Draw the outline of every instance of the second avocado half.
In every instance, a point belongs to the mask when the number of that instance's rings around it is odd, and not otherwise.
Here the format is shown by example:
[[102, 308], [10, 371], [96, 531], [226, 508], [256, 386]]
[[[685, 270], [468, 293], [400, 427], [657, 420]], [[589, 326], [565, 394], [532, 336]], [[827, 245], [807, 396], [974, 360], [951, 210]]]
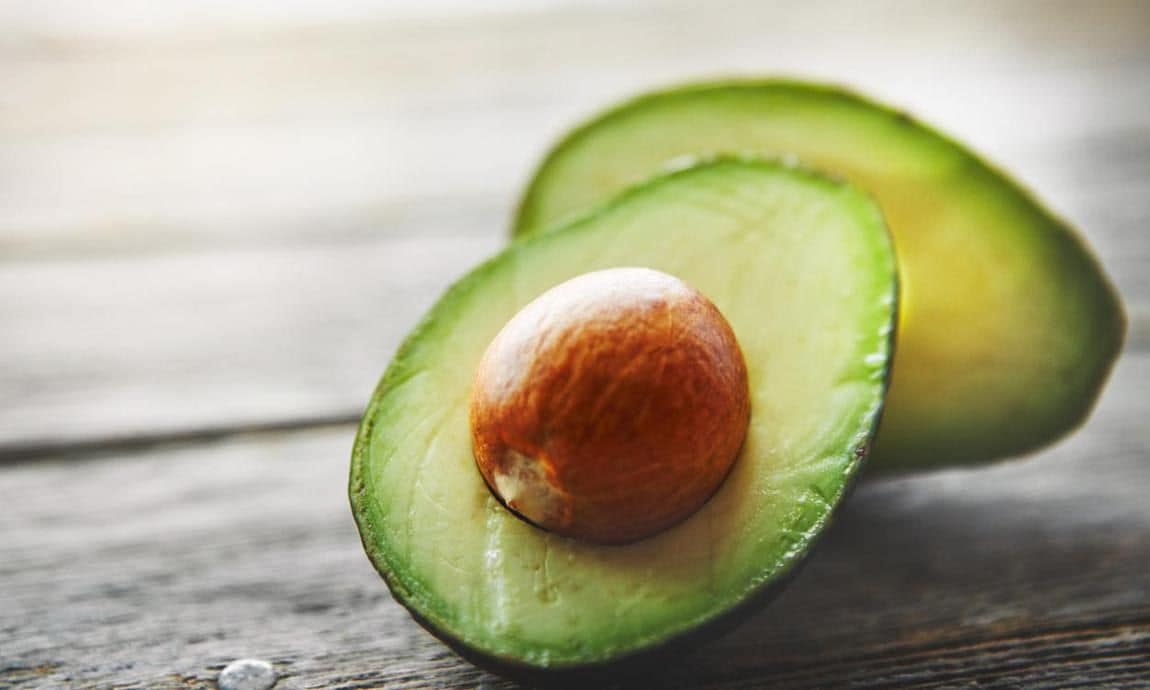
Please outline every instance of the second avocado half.
[[1086, 419], [1123, 344], [1125, 321], [1118, 295], [1081, 239], [1010, 179], [954, 141], [892, 109], [837, 88], [785, 80], [749, 80], [697, 84], [642, 96], [612, 109], [575, 129], [546, 156], [521, 202], [515, 236], [531, 235], [552, 228], [679, 159], [730, 152], [789, 158], [853, 182], [877, 198], [895, 240], [902, 286], [898, 347], [885, 414], [870, 464], [874, 470], [913, 470], [958, 463], [982, 462], [1022, 454], [1057, 440]]

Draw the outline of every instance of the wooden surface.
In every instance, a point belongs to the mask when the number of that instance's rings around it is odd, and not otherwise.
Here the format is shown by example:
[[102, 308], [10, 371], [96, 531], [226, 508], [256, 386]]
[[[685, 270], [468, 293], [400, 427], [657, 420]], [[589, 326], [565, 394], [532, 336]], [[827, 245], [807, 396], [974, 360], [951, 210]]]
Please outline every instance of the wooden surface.
[[393, 603], [360, 550], [343, 493], [353, 424], [397, 342], [446, 284], [504, 242], [509, 212], [533, 162], [567, 123], [635, 90], [706, 74], [799, 73], [850, 84], [901, 105], [969, 142], [1017, 175], [1086, 235], [1122, 291], [1132, 323], [1128, 346], [1094, 418], [1072, 439], [1023, 462], [866, 484], [857, 491], [812, 561], [781, 598], [737, 631], [656, 672], [639, 684], [675, 687], [1150, 687], [1150, 108], [1150, 3], [765, 3], [645, 3], [633, 5], [406, 3], [131, 3], [115, 8], [76, 1], [0, 5], [0, 687], [210, 687], [223, 664], [249, 654], [276, 662], [284, 688], [511, 687], [447, 652]]

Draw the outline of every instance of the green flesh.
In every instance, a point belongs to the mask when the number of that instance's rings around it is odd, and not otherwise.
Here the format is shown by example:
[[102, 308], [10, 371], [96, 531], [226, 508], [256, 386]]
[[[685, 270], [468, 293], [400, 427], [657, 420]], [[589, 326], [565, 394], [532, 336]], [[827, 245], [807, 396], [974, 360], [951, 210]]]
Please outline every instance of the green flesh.
[[[882, 407], [898, 293], [894, 256], [880, 213], [868, 196], [847, 185], [772, 163], [727, 158], [663, 177], [631, 191], [571, 226], [518, 243], [481, 266], [450, 289], [401, 347], [367, 408], [353, 451], [350, 499], [366, 550], [399, 599], [434, 632], [473, 656], [526, 669], [567, 669], [609, 662], [658, 647], [753, 600], [788, 574], [807, 552], [858, 469]], [[684, 522], [652, 538], [623, 546], [596, 546], [550, 535], [515, 518], [492, 497], [473, 463], [468, 424], [468, 399], [474, 371], [488, 343], [513, 314], [546, 289], [589, 270], [644, 265], [679, 277], [712, 299], [733, 327], [748, 365], [752, 415], [745, 445], [731, 474], [710, 502]]]
[[676, 157], [735, 152], [774, 157], [796, 157], [806, 165], [844, 177], [873, 195], [879, 202], [896, 242], [902, 285], [899, 344], [884, 421], [871, 460], [872, 469], [897, 470], [986, 461], [1019, 454], [1052, 442], [1085, 420], [1122, 345], [1125, 324], [1120, 302], [1098, 265], [1076, 235], [1011, 181], [956, 143], [890, 109], [837, 89], [790, 81], [748, 81], [696, 85], [641, 97], [588, 122], [565, 138], [546, 158], [521, 202], [516, 236], [535, 234], [645, 178]]

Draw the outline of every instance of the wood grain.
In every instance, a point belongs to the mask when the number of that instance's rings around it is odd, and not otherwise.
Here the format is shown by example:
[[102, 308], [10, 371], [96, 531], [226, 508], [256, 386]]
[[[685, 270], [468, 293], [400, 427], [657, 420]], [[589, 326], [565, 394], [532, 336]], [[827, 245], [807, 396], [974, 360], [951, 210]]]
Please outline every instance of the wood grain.
[[391, 237], [343, 246], [302, 245], [44, 262], [20, 262], [0, 269], [0, 320], [10, 328], [0, 340], [0, 360], [6, 364], [0, 377], [0, 446], [10, 460], [35, 449], [67, 447], [76, 441], [233, 430], [287, 420], [297, 423], [356, 418], [396, 344], [443, 289], [494, 247], [495, 241], [450, 231], [413, 237]]
[[904, 107], [997, 160], [1084, 233], [1119, 286], [1132, 319], [1127, 350], [1091, 423], [1069, 441], [1026, 461], [862, 485], [815, 556], [783, 597], [734, 633], [616, 685], [678, 688], [973, 687], [988, 688], [1150, 687], [1150, 216], [1150, 4], [1139, 0], [918, 2], [887, 0], [853, 3], [726, 2], [552, 3], [385, 2], [87, 2], [0, 4], [0, 688], [212, 688], [219, 668], [241, 655], [269, 658], [284, 676], [277, 688], [516, 688], [456, 657], [417, 626], [391, 599], [361, 552], [344, 495], [352, 425], [397, 343], [446, 285], [503, 243], [510, 209], [535, 160], [566, 127], [614, 100], [653, 86], [712, 74], [793, 74], [846, 83]]
[[[251, 654], [274, 661], [285, 677], [279, 688], [513, 687], [457, 658], [419, 628], [389, 597], [361, 551], [346, 503], [345, 480], [352, 429], [343, 427], [317, 432], [281, 433], [71, 462], [44, 461], [5, 468], [0, 481], [0, 686], [93, 688], [208, 688], [222, 664]], [[817, 554], [783, 597], [734, 633], [660, 669], [648, 669], [641, 684], [681, 688], [796, 687], [1144, 687], [1150, 672], [1150, 510], [1144, 494], [1149, 482], [1150, 355], [1124, 358], [1093, 422], [1072, 440], [1028, 461], [863, 485], [848, 503]]]

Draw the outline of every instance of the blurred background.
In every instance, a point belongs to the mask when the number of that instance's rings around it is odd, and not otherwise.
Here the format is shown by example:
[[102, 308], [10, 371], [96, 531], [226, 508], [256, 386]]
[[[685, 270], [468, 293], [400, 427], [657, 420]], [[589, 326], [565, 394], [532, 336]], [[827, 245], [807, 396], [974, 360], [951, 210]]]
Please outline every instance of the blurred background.
[[1150, 243], [1126, 241], [1145, 232], [1150, 215], [1150, 9], [1145, 2], [920, 2], [682, 3], [400, 1], [248, 2], [178, 0], [107, 3], [67, 0], [0, 6], [0, 364], [0, 450], [117, 438], [356, 417], [398, 339], [447, 282], [503, 244], [517, 195], [543, 152], [569, 125], [634, 92], [699, 77], [739, 74], [786, 74], [844, 83], [908, 109], [1004, 165], [1086, 234], [1125, 294], [1139, 331], [1149, 287]]
[[[992, 635], [1031, 614], [1087, 626], [1121, 609], [1127, 647], [1145, 653], [1150, 635], [1148, 459], [1150, 308], [1150, 3], [993, 0], [926, 2], [676, 2], [397, 0], [128, 0], [0, 2], [0, 678], [48, 686], [130, 680], [165, 688], [171, 677], [204, 678], [236, 654], [266, 654], [314, 686], [368, 658], [375, 683], [440, 672], [446, 685], [483, 680], [418, 632], [384, 594], [357, 546], [342, 493], [353, 425], [398, 342], [447, 284], [505, 243], [516, 198], [546, 148], [574, 123], [637, 91], [713, 75], [788, 75], [842, 83], [906, 109], [999, 163], [1084, 233], [1123, 294], [1131, 321], [1126, 353], [1094, 420], [1081, 436], [1029, 462], [990, 469], [975, 483], [964, 473], [886, 483], [860, 491], [850, 523], [777, 611], [790, 624], [838, 611], [834, 627], [777, 629], [760, 619], [756, 647], [793, 662], [828, 658], [846, 633], [874, 633], [877, 646]], [[1021, 547], [992, 536], [1011, 527], [1041, 553], [1033, 564], [997, 560]], [[748, 645], [724, 648], [722, 665], [761, 670], [764, 658]], [[940, 531], [961, 548], [922, 549]], [[989, 590], [971, 608], [971, 581]], [[856, 572], [869, 573], [872, 590], [851, 583]], [[703, 657], [696, 681], [720, 665]]]

